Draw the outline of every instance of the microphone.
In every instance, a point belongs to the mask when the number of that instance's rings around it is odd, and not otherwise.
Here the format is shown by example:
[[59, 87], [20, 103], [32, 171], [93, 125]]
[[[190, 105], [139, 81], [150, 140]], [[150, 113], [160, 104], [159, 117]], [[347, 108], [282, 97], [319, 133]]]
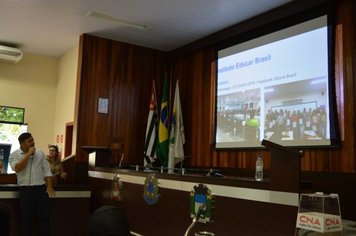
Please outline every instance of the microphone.
[[121, 158], [119, 164], [119, 168], [121, 168], [122, 162], [124, 158], [124, 153], [122, 153]]
[[31, 148], [30, 146], [31, 152], [33, 150], [32, 154], [30, 155], [31, 161], [34, 157], [35, 153], [36, 150], [34, 146], [32, 146]]
[[35, 159], [34, 158], [35, 152], [35, 150], [30, 157], [31, 157], [31, 160]]

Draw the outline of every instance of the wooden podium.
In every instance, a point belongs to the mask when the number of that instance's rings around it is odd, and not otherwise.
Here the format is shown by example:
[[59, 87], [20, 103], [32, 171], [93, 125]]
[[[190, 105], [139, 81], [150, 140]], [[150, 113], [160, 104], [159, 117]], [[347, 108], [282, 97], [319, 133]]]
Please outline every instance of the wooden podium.
[[270, 184], [271, 190], [289, 192], [300, 193], [300, 169], [301, 157], [303, 156], [303, 152], [298, 150], [285, 147], [267, 140], [262, 140], [261, 144], [270, 149], [271, 153]]
[[[303, 154], [301, 151], [285, 147], [267, 140], [263, 140], [261, 144], [270, 150], [271, 163], [270, 172], [270, 190], [275, 191], [288, 192], [293, 194], [297, 194], [299, 200], [300, 188], [300, 165]], [[268, 235], [294, 235], [295, 225], [295, 221], [299, 207], [293, 206], [273, 206], [269, 212], [268, 222], [269, 230]]]
[[93, 169], [96, 167], [107, 167], [111, 168], [113, 165], [111, 158], [112, 160], [111, 155], [112, 157], [110, 149], [106, 146], [82, 146], [81, 148], [87, 152], [89, 156], [88, 159], [88, 163], [89, 169]]

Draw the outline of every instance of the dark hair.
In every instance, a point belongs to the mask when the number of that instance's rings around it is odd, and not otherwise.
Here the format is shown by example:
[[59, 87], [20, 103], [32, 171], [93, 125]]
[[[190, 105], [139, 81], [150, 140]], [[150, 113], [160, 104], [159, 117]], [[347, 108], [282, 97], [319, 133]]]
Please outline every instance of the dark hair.
[[32, 137], [32, 134], [27, 132], [23, 133], [18, 137], [19, 144], [20, 143], [21, 144], [22, 143], [29, 138]]
[[130, 236], [130, 229], [127, 217], [123, 210], [116, 206], [102, 206], [90, 214], [88, 222], [88, 236]]
[[59, 150], [57, 145], [56, 145], [50, 144], [49, 143], [48, 148], [54, 148], [58, 154]]

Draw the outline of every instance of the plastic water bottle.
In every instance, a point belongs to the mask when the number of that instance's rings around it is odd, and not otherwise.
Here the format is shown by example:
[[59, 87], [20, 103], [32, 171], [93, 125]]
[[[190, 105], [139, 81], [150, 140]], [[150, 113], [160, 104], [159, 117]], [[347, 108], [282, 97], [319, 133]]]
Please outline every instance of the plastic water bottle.
[[260, 154], [257, 159], [256, 161], [255, 176], [255, 180], [258, 181], [262, 181], [263, 179], [263, 159], [261, 154]]

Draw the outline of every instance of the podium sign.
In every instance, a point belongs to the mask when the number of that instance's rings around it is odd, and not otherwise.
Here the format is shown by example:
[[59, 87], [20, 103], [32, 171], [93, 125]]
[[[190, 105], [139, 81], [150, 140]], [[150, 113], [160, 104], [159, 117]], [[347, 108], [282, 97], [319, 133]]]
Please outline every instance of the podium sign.
[[298, 213], [297, 226], [297, 228], [301, 228], [309, 230], [323, 233], [326, 232], [335, 232], [342, 231], [342, 223], [341, 218], [342, 217], [333, 215], [318, 213], [312, 212], [310, 213]]
[[[323, 233], [336, 232], [342, 232], [342, 221], [340, 211], [339, 198], [337, 194], [331, 194], [329, 195], [321, 193], [316, 193], [314, 194], [301, 194], [296, 225], [296, 232], [301, 231], [298, 229], [305, 229], [302, 231], [312, 231], [322, 233], [321, 236]], [[296, 235], [300, 235], [298, 232]]]

